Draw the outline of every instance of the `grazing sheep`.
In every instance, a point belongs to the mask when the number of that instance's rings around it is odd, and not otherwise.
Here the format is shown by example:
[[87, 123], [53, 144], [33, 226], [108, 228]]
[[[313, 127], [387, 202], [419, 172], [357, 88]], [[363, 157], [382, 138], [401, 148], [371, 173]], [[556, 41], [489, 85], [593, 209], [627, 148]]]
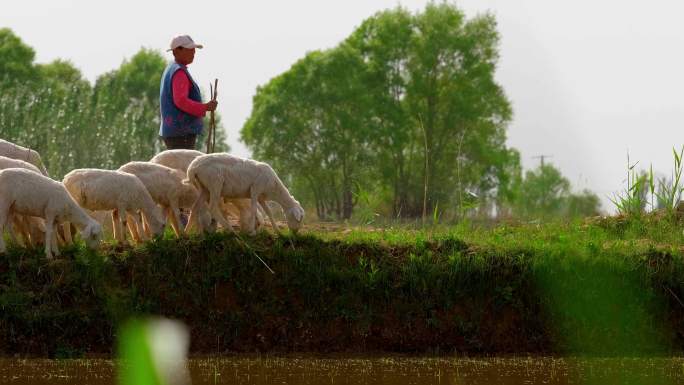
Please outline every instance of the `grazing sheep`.
[[271, 200], [277, 202], [284, 209], [289, 228], [295, 233], [300, 227], [304, 216], [304, 211], [300, 204], [294, 199], [272, 168], [268, 164], [223, 153], [200, 155], [190, 165], [187, 171], [188, 178], [200, 191], [200, 195], [196, 204], [208, 199], [210, 212], [219, 223], [226, 228], [232, 229], [219, 210], [219, 203], [222, 197], [231, 198], [249, 198], [251, 203], [249, 216], [252, 224], [249, 232], [253, 234], [257, 231], [255, 227], [257, 208], [259, 204], [271, 221], [274, 231], [279, 230], [266, 201]]
[[[89, 248], [94, 248], [98, 245], [101, 238], [101, 226], [87, 215], [83, 209], [77, 205], [66, 190], [63, 184], [29, 170], [17, 168], [11, 168], [0, 171], [0, 234], [7, 224], [10, 214], [16, 214], [40, 217], [45, 220], [45, 253], [47, 258], [52, 258], [52, 254], [59, 255], [59, 250], [56, 244], [56, 240], [53, 236], [54, 226], [60, 222], [71, 222], [81, 230], [81, 235]], [[4, 241], [0, 236], [0, 252], [6, 252]]]
[[18, 159], [8, 157], [4, 156], [0, 156], [0, 169], [15, 168], [21, 168], [29, 170], [37, 173], [42, 174], [40, 169], [34, 165], [28, 162]]
[[[184, 230], [180, 223], [180, 208], [191, 208], [199, 196], [198, 190], [191, 184], [186, 181], [184, 183], [185, 174], [178, 170], [155, 163], [134, 161], [122, 166], [117, 170], [135, 175], [144, 184], [151, 196], [157, 204], [161, 205], [170, 220], [171, 225], [176, 235], [180, 236]], [[211, 221], [211, 217], [207, 209], [206, 205], [201, 204], [198, 208], [198, 214], [201, 226], [204, 228], [209, 226]]]
[[183, 149], [174, 149], [160, 152], [153, 157], [149, 162], [160, 164], [170, 168], [180, 170], [185, 174], [189, 165], [195, 158], [205, 154], [199, 151]]
[[[106, 210], [112, 210], [112, 222], [115, 239], [120, 242], [125, 242], [125, 233], [127, 226], [135, 242], [140, 242], [142, 233], [142, 221], [145, 221], [150, 232], [147, 236], [162, 235], [165, 224], [161, 210], [155, 203], [142, 182], [134, 175], [119, 171], [95, 169], [76, 169], [65, 175], [63, 182], [69, 193], [79, 205], [91, 211]], [[128, 215], [132, 219], [132, 223], [126, 221]], [[142, 211], [142, 219], [138, 213]]]
[[[157, 163], [173, 169], [181, 170], [185, 175], [190, 164], [197, 157], [205, 154], [199, 151], [183, 149], [174, 149], [160, 152], [151, 159], [150, 162]], [[254, 226], [250, 224], [247, 216], [251, 205], [249, 199], [229, 199], [221, 204], [221, 209], [224, 215], [229, 215], [239, 219], [240, 227], [243, 231], [247, 231]], [[261, 226], [262, 222], [260, 215], [257, 215], [257, 227]], [[232, 206], [227, 204], [226, 203], [232, 204]]]
[[[11, 239], [15, 242], [25, 246], [34, 246], [39, 243], [43, 243], [42, 235], [45, 229], [41, 219], [34, 217], [17, 215], [13, 215], [8, 222], [8, 228]], [[26, 169], [41, 175], [40, 170], [32, 164], [18, 159], [0, 156], [0, 170], [11, 168], [19, 168]], [[20, 242], [15, 233], [15, 228], [21, 235], [22, 241]]]
[[22, 160], [31, 164], [37, 167], [42, 175], [49, 176], [40, 156], [37, 151], [20, 146], [8, 141], [0, 139], [0, 156], [8, 157], [9, 158]]

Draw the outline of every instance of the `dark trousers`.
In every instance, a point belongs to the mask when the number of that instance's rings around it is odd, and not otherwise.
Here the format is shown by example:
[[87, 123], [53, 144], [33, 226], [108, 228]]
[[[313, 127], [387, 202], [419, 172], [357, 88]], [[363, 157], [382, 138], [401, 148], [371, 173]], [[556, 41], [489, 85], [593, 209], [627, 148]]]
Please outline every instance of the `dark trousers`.
[[172, 137], [161, 137], [167, 149], [171, 150], [172, 149], [186, 149], [195, 150], [195, 147], [197, 135], [193, 134], [188, 134], [188, 135]]

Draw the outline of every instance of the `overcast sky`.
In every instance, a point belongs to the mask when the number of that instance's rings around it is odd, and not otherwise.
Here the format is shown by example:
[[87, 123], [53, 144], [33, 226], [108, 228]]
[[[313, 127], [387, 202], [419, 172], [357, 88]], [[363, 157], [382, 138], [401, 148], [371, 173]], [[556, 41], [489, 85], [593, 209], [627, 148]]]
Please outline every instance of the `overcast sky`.
[[[680, 22], [684, 9], [684, 3], [676, 1], [641, 1], [470, 0], [456, 2], [470, 17], [488, 10], [496, 16], [502, 38], [497, 77], [513, 104], [514, 118], [508, 130], [509, 145], [520, 150], [524, 167], [529, 168], [538, 165], [537, 155], [551, 155], [549, 161], [559, 167], [576, 189], [590, 188], [600, 196], [606, 209], [610, 209], [607, 197], [624, 187], [627, 154], [646, 168], [652, 163], [656, 171], [669, 175], [672, 167], [672, 147], [682, 147], [684, 111], [684, 23]], [[204, 89], [212, 79], [219, 78], [219, 109], [235, 155], [249, 156], [248, 150], [238, 141], [239, 131], [251, 111], [251, 100], [256, 88], [287, 69], [308, 51], [332, 47], [346, 37], [366, 18], [381, 10], [400, 4], [412, 10], [422, 9], [427, 1], [345, 0], [197, 1], [193, 2], [169, 0], [162, 2], [121, 0], [116, 2], [77, 0], [23, 0], [4, 3], [0, 15], [0, 27], [9, 27], [37, 51], [37, 62], [48, 62], [58, 58], [69, 59], [92, 81], [99, 75], [116, 67], [143, 47], [165, 50], [174, 34], [186, 33], [205, 46], [196, 56], [189, 70]]]

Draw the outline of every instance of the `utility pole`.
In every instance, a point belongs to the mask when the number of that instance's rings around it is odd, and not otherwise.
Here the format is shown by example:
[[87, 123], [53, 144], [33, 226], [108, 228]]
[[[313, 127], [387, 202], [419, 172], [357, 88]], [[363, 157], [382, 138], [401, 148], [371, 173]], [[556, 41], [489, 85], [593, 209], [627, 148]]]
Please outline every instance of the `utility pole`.
[[543, 155], [542, 153], [542, 155], [531, 157], [534, 159], [540, 159], [540, 164], [542, 169], [544, 166], [544, 159], [547, 158], [551, 158], [554, 156], [550, 155]]

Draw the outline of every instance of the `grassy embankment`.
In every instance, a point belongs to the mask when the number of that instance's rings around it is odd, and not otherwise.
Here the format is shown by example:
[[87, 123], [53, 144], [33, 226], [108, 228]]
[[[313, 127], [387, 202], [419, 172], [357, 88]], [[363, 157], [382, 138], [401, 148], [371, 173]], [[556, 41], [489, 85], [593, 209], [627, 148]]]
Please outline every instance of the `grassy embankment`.
[[[162, 315], [184, 321], [191, 328], [192, 352], [211, 354], [242, 351], [359, 352], [384, 351], [489, 354], [523, 353], [594, 354], [668, 354], [681, 351], [684, 344], [684, 275], [682, 226], [671, 220], [624, 221], [611, 219], [588, 224], [502, 225], [492, 229], [475, 229], [465, 226], [424, 230], [358, 228], [353, 230], [311, 229], [298, 237], [274, 237], [265, 232], [241, 242], [231, 235], [219, 233], [203, 237], [158, 240], [135, 248], [106, 247], [97, 254], [74, 246], [59, 259], [47, 262], [39, 250], [11, 249], [0, 261], [0, 355], [76, 356], [111, 353], [118, 324], [132, 315]], [[272, 275], [252, 253], [256, 253], [277, 272]]]

